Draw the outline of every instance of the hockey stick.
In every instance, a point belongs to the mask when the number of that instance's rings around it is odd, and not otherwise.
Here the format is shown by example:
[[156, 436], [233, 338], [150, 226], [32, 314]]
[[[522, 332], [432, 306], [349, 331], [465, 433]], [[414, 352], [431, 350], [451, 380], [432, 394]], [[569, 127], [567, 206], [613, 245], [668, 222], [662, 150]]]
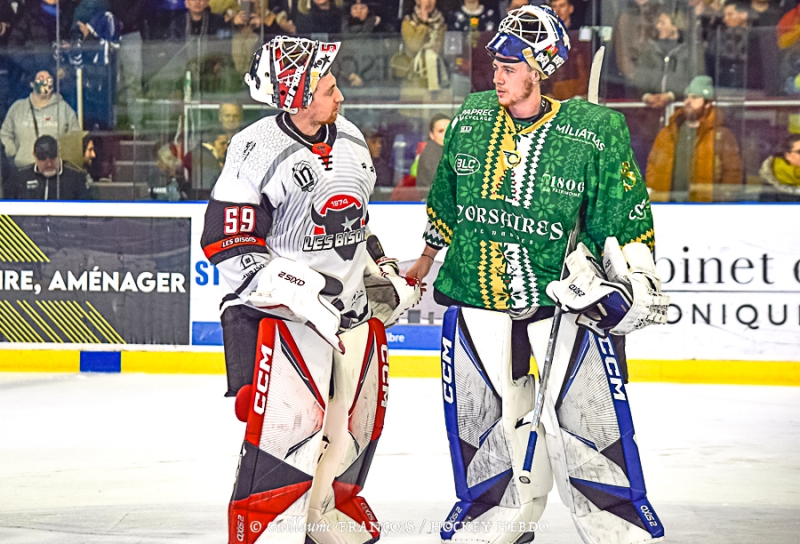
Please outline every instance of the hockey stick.
[[[519, 479], [523, 484], [531, 483], [530, 474], [534, 453], [538, 437], [538, 428], [544, 406], [546, 388], [553, 360], [563, 310], [556, 305], [544, 362], [541, 369], [538, 391], [533, 411], [517, 421], [516, 428], [528, 424], [532, 425], [529, 437], [522, 469]], [[599, 83], [605, 49], [602, 45], [594, 55], [590, 72], [588, 95], [588, 101], [597, 105], [599, 96]], [[561, 271], [560, 280], [565, 279], [568, 273], [566, 265], [566, 257], [576, 248], [578, 231], [580, 226], [580, 212], [567, 244]]]
[[604, 58], [605, 46], [600, 46], [594, 55], [590, 70], [587, 98], [590, 103], [597, 104], [599, 103], [599, 87], [601, 71]]
[[[516, 423], [516, 429], [527, 424], [532, 424], [519, 481], [527, 485], [531, 482], [530, 475], [534, 453], [538, 437], [538, 429], [544, 405], [546, 388], [552, 364], [563, 311], [559, 305], [555, 309], [544, 362], [541, 369], [539, 384], [539, 389], [537, 393], [534, 409]], [[565, 252], [560, 278], [563, 280], [567, 275], [566, 258], [575, 248], [577, 241], [577, 236], [580, 224], [580, 213], [570, 235]]]

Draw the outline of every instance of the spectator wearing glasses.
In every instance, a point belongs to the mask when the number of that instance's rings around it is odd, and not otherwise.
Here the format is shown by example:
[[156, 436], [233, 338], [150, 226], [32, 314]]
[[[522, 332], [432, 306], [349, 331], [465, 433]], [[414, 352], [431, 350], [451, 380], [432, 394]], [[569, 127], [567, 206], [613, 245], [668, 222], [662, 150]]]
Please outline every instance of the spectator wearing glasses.
[[800, 201], [800, 134], [793, 134], [785, 138], [779, 151], [765, 160], [760, 167], [759, 175], [766, 185], [766, 189], [761, 196], [761, 201]]
[[722, 185], [740, 185], [742, 181], [742, 165], [738, 144], [732, 132], [724, 126], [721, 112], [712, 104], [714, 93], [712, 80], [709, 76], [696, 76], [685, 90], [684, 105], [673, 114], [668, 125], [659, 132], [648, 158], [646, 174], [647, 187], [652, 190], [651, 200], [696, 201], [707, 202], [715, 200], [715, 187]]

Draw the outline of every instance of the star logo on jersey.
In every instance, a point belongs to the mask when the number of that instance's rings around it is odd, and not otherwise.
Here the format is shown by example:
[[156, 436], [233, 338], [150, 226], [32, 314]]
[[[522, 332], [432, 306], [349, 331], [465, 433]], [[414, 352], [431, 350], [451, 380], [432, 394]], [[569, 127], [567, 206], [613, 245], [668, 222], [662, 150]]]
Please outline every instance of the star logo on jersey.
[[348, 261], [353, 259], [358, 245], [366, 240], [366, 225], [365, 208], [361, 201], [350, 195], [335, 195], [327, 200], [318, 211], [312, 203], [311, 212], [311, 217], [314, 224], [313, 235], [304, 237], [303, 251], [308, 252], [323, 251], [333, 249], [343, 260]]
[[318, 181], [317, 173], [315, 173], [311, 164], [306, 161], [301, 161], [292, 167], [292, 176], [297, 186], [304, 192], [312, 192]]

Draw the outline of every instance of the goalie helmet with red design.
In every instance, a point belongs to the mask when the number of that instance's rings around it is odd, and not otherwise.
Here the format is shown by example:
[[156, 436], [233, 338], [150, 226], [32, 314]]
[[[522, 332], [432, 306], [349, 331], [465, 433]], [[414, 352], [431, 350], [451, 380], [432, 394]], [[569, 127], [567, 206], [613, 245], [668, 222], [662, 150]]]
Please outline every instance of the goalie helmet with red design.
[[341, 42], [326, 43], [302, 38], [278, 36], [263, 45], [253, 56], [249, 72], [244, 77], [245, 83], [249, 86], [251, 97], [255, 100], [294, 114], [298, 109], [306, 107], [311, 103], [313, 93], [321, 77], [328, 73], [334, 60], [340, 49]]
[[541, 74], [542, 79], [546, 79], [567, 61], [571, 44], [565, 25], [549, 6], [525, 5], [509, 12], [499, 25], [498, 32], [486, 47], [491, 56], [503, 62], [525, 62], [535, 70]]

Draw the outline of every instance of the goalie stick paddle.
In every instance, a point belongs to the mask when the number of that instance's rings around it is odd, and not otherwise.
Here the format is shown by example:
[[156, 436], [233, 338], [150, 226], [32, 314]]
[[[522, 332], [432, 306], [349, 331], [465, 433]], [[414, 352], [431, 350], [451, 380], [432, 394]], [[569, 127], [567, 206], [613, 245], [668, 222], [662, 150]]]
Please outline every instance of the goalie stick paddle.
[[[544, 405], [546, 387], [552, 365], [563, 310], [556, 305], [544, 362], [541, 369], [539, 387], [533, 411], [526, 415], [517, 422], [516, 427], [518, 428], [526, 424], [532, 424], [522, 469], [519, 479], [524, 485], [531, 482], [530, 475], [535, 449], [538, 438], [538, 429]], [[604, 56], [605, 47], [601, 46], [596, 52], [593, 58], [590, 73], [588, 92], [588, 101], [597, 105], [599, 98], [599, 84]], [[560, 279], [564, 280], [567, 275], [566, 258], [575, 248], [577, 244], [577, 236], [580, 225], [580, 212], [569, 238], [564, 257]]]

